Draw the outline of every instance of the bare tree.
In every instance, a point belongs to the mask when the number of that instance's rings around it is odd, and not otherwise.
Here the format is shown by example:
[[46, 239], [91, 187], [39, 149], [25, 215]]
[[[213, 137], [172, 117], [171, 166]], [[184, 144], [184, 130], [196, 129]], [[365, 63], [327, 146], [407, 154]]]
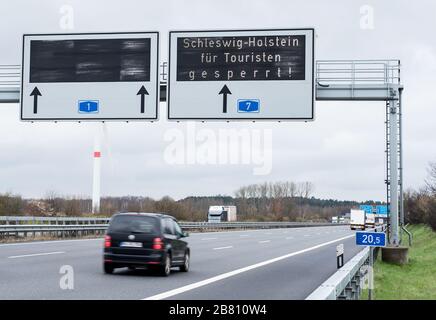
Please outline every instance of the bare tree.
[[305, 181], [307, 182], [303, 182], [303, 197], [305, 198], [309, 198], [312, 194], [314, 190], [314, 184], [311, 182]]
[[288, 184], [288, 192], [290, 197], [292, 198], [296, 197], [297, 193], [297, 186], [295, 182], [291, 182], [289, 183]]
[[45, 198], [45, 202], [49, 205], [50, 209], [49, 208], [50, 213], [48, 214], [54, 213], [54, 214], [63, 212], [64, 207], [63, 202], [64, 202], [62, 198], [54, 191], [50, 190], [46, 192]]
[[241, 187], [235, 192], [235, 196], [238, 198], [244, 199], [247, 198], [247, 188], [245, 187]]
[[434, 195], [436, 195], [436, 162], [430, 162], [428, 168], [427, 167], [428, 175], [428, 176], [426, 180], [425, 181], [426, 187], [428, 191], [429, 192]]
[[259, 189], [260, 197], [263, 198], [267, 198], [268, 194], [268, 188], [269, 186], [267, 182], [266, 182], [264, 183], [263, 183], [259, 185]]
[[252, 185], [247, 186], [247, 194], [248, 198], [257, 198], [258, 196], [258, 186], [256, 184], [252, 184]]

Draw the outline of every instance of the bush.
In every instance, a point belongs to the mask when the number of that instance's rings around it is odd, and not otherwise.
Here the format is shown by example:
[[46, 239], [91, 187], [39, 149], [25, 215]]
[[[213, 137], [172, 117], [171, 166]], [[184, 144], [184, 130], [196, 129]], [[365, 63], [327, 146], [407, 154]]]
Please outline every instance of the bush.
[[431, 197], [428, 202], [427, 205], [427, 217], [428, 223], [433, 230], [434, 231], [436, 231], [436, 197]]
[[17, 196], [7, 193], [5, 194], [0, 194], [0, 215], [4, 216], [9, 215], [23, 215], [24, 202], [20, 196]]
[[416, 191], [408, 190], [404, 195], [404, 199], [405, 221], [407, 223], [414, 224], [418, 224], [427, 223], [427, 218], [428, 212], [427, 207], [428, 195], [423, 191]]

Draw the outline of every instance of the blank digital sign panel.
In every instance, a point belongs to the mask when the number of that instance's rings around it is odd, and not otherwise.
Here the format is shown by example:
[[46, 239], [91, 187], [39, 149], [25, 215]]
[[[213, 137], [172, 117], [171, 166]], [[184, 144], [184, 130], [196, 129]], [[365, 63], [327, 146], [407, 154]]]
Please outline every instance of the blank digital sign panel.
[[30, 83], [83, 82], [107, 82], [150, 81], [150, 51], [151, 43], [150, 38], [133, 38], [131, 39], [80, 39], [58, 40], [32, 40], [30, 44]]
[[20, 104], [21, 104], [21, 121], [132, 121], [149, 120], [154, 121], [158, 119], [159, 92], [158, 72], [159, 68], [159, 32], [118, 32], [116, 33], [80, 33], [58, 34], [24, 34], [23, 39]]

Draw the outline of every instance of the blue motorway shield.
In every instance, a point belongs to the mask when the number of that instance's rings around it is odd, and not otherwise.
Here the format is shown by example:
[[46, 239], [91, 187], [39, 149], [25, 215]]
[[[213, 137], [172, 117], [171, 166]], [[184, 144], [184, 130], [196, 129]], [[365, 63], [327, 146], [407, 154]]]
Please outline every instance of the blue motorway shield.
[[246, 99], [242, 100], [238, 100], [238, 112], [243, 113], [258, 113], [260, 109], [260, 101], [257, 99]]
[[79, 100], [78, 105], [78, 109], [79, 113], [98, 113], [99, 111], [99, 101], [97, 100]]

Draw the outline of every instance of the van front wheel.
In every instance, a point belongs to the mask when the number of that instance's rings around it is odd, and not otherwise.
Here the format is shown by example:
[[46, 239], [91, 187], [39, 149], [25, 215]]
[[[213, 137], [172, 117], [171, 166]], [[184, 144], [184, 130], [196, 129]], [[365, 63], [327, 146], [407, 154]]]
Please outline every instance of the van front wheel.
[[187, 272], [189, 271], [190, 263], [190, 255], [188, 251], [185, 254], [184, 258], [184, 262], [183, 265], [179, 267], [181, 269], [179, 270], [183, 272]]

